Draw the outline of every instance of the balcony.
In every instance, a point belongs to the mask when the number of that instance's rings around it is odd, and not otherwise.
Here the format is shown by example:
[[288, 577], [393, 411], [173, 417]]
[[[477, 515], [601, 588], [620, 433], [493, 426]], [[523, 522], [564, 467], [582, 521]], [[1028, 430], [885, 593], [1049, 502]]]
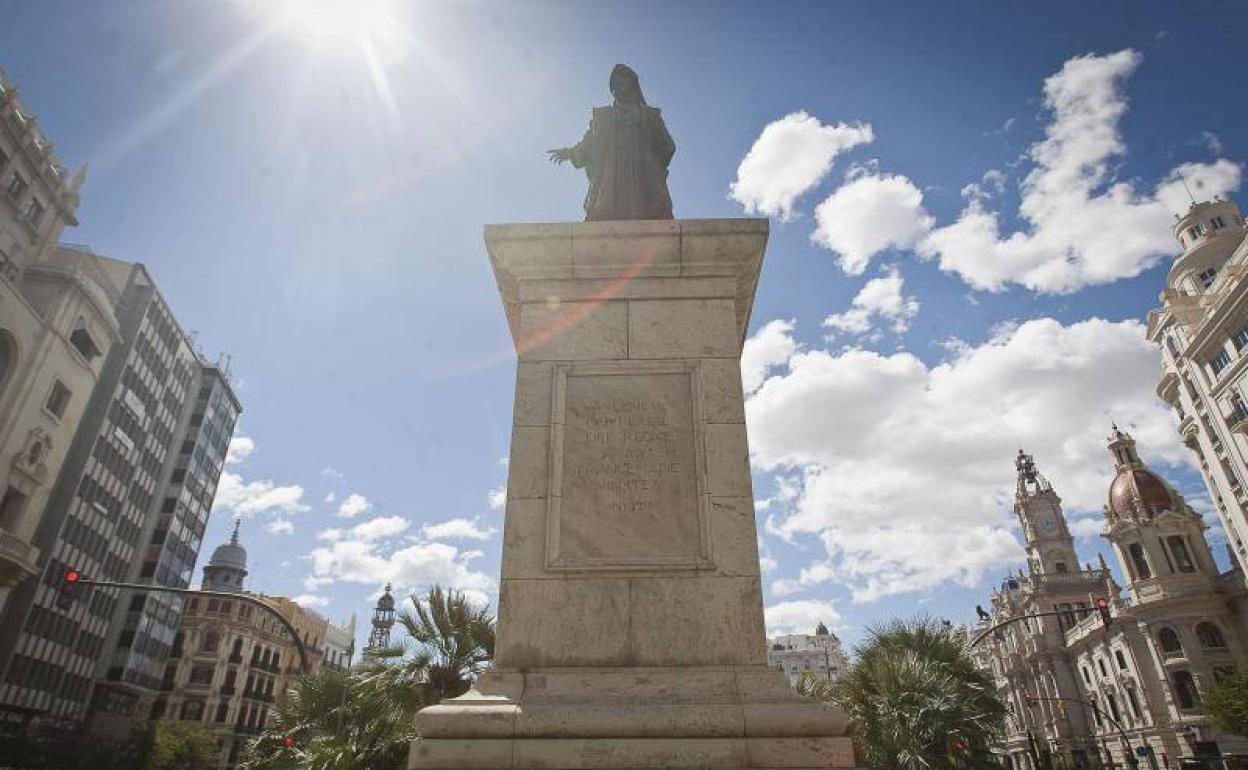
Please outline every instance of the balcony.
[[1231, 414], [1226, 417], [1225, 422], [1232, 432], [1243, 434], [1248, 434], [1248, 409], [1241, 404], [1234, 409]]
[[36, 561], [39, 553], [38, 549], [4, 529], [0, 528], [0, 587], [10, 587], [15, 585], [38, 572]]
[[1160, 656], [1164, 664], [1169, 664], [1173, 663], [1186, 662], [1187, 658], [1184, 650], [1180, 649], [1175, 650], [1163, 650], [1160, 652]]

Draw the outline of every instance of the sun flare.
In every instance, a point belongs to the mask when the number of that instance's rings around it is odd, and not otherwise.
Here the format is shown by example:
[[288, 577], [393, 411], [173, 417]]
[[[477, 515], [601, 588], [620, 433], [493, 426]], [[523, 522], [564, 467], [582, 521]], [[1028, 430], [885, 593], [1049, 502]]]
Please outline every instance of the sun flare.
[[313, 47], [332, 49], [354, 44], [369, 46], [378, 49], [395, 49], [401, 47], [404, 26], [397, 0], [270, 0], [269, 6], [275, 22], [283, 30]]

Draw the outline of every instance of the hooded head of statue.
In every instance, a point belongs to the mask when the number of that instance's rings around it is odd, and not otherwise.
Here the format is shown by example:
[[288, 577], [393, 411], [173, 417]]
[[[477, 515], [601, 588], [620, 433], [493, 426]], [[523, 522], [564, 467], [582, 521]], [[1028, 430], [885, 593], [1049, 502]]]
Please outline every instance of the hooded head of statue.
[[629, 66], [622, 64], [616, 64], [610, 75], [609, 84], [610, 90], [617, 102], [628, 104], [645, 104], [645, 100], [641, 90], [637, 74]]

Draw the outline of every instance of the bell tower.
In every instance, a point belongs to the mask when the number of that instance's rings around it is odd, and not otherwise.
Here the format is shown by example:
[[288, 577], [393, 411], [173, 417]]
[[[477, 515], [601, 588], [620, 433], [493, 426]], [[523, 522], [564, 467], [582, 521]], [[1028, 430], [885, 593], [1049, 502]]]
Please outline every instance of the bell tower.
[[1031, 572], [1043, 574], [1061, 573], [1079, 570], [1078, 556], [1061, 505], [1061, 500], [1043, 475], [1037, 470], [1033, 456], [1020, 449], [1015, 461], [1018, 476], [1014, 509], [1022, 527]]

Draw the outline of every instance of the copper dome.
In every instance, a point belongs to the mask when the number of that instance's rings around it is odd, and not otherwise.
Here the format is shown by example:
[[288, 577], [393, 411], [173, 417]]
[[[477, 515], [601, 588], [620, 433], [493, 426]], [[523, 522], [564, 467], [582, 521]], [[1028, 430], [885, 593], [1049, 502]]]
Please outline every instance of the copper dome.
[[1129, 517], [1134, 515], [1135, 501], [1135, 493], [1133, 489], [1137, 490], [1145, 512], [1155, 514], [1167, 509], [1175, 509], [1175, 503], [1169, 490], [1163, 481], [1151, 471], [1144, 469], [1122, 469], [1117, 475], [1110, 486], [1109, 501], [1113, 512], [1119, 516]]

